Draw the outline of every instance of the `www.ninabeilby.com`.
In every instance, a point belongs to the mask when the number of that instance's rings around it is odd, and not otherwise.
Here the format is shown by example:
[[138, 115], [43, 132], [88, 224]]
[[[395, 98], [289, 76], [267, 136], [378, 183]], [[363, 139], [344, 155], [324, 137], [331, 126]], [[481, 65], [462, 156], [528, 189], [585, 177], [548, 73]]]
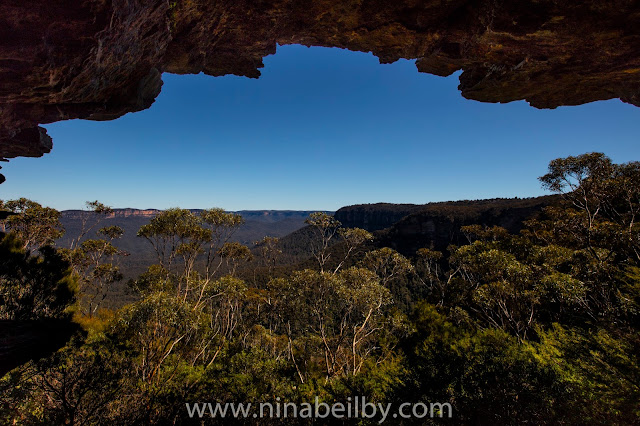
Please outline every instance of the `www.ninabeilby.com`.
[[343, 419], [378, 419], [379, 424], [391, 419], [451, 418], [453, 414], [452, 406], [448, 403], [429, 402], [401, 403], [394, 408], [394, 404], [368, 402], [364, 396], [348, 397], [346, 402], [325, 403], [320, 401], [317, 396], [312, 403], [306, 402], [302, 403], [282, 402], [277, 397], [275, 402], [247, 403], [232, 403], [206, 402], [186, 403], [187, 415], [191, 418], [243, 418], [248, 419], [273, 418], [322, 419], [326, 418]]

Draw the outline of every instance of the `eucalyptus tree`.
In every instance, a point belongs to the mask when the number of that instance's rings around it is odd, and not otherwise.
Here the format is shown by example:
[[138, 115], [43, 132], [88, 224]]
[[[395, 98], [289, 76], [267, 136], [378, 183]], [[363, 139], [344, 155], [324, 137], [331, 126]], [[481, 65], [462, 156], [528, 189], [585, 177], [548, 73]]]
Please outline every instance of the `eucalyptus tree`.
[[255, 246], [259, 249], [260, 256], [264, 266], [268, 267], [268, 273], [271, 274], [279, 259], [282, 254], [282, 250], [278, 246], [279, 238], [266, 236], [261, 240], [255, 242]]
[[138, 232], [138, 236], [144, 238], [151, 243], [156, 253], [159, 266], [169, 274], [174, 274], [177, 278], [177, 293], [185, 299], [192, 298], [196, 300], [196, 304], [200, 303], [212, 281], [220, 271], [224, 261], [247, 257], [247, 252], [238, 246], [226, 246], [235, 231], [244, 221], [240, 215], [226, 212], [218, 208], [204, 210], [197, 214], [189, 210], [173, 208], [162, 212], [152, 219], [147, 225], [143, 225]]
[[311, 226], [317, 236], [311, 243], [311, 251], [319, 266], [320, 271], [323, 271], [325, 266], [331, 255], [329, 251], [330, 244], [332, 240], [336, 236], [341, 224], [339, 221], [329, 214], [322, 212], [313, 212], [304, 222]]
[[360, 247], [365, 243], [373, 240], [373, 235], [364, 229], [356, 228], [342, 228], [340, 222], [332, 216], [323, 212], [313, 212], [305, 221], [313, 230], [315, 237], [310, 243], [312, 255], [318, 263], [320, 272], [323, 272], [327, 263], [331, 258], [332, 254], [337, 257], [337, 253], [334, 254], [330, 248], [333, 241], [341, 240], [345, 246], [344, 254], [341, 259], [336, 259], [336, 267], [332, 270], [335, 275], [344, 265], [347, 259], [353, 254], [356, 249]]
[[253, 259], [253, 255], [248, 247], [238, 242], [226, 242], [218, 251], [218, 255], [226, 261], [226, 270], [229, 275], [235, 276], [237, 268], [240, 262], [248, 263]]
[[405, 276], [413, 271], [414, 267], [408, 259], [396, 251], [387, 247], [386, 247], [366, 253], [362, 264], [368, 269], [374, 272], [379, 278], [382, 285], [387, 286], [394, 279]]
[[23, 248], [24, 244], [14, 233], [0, 235], [0, 319], [25, 320], [64, 318], [68, 317], [74, 312], [77, 293], [77, 282], [70, 269], [69, 264], [52, 246], [42, 246], [37, 254]]
[[[238, 243], [229, 241], [235, 231], [243, 222], [242, 216], [216, 208], [197, 212], [184, 209], [173, 208], [160, 213], [139, 229], [138, 236], [149, 241], [157, 255], [158, 264], [153, 266], [133, 283], [143, 296], [142, 300], [127, 307], [120, 316], [117, 335], [122, 336], [135, 354], [135, 377], [139, 380], [147, 398], [159, 398], [158, 384], [178, 380], [183, 390], [195, 386], [203, 380], [202, 371], [210, 367], [235, 336], [239, 329], [249, 327], [241, 318], [246, 299], [247, 287], [243, 281], [232, 276], [220, 276], [225, 272], [235, 273], [235, 264], [251, 257], [248, 248]], [[227, 271], [222, 267], [226, 261], [229, 266]], [[185, 374], [178, 379], [177, 372]]]
[[113, 285], [123, 279], [119, 264], [121, 258], [128, 255], [128, 253], [115, 247], [113, 242], [124, 234], [124, 230], [116, 225], [102, 228], [96, 232], [96, 236], [103, 238], [86, 239], [72, 249], [60, 249], [70, 262], [73, 270], [79, 280], [80, 286], [80, 304], [83, 312], [90, 317], [94, 315], [102, 305]]
[[[272, 292], [272, 306], [280, 320], [279, 327], [289, 340], [289, 356], [295, 367], [300, 380], [304, 383], [315, 369], [323, 368], [325, 380], [359, 374], [367, 361], [373, 358], [383, 358], [383, 351], [380, 346], [380, 336], [384, 334], [384, 309], [392, 303], [389, 290], [382, 285], [375, 273], [363, 268], [351, 267], [336, 273], [322, 272], [309, 269], [295, 272], [288, 278], [272, 279], [267, 288]], [[322, 365], [317, 364], [322, 359]]]
[[333, 271], [334, 274], [338, 272], [344, 265], [348, 258], [354, 254], [356, 250], [363, 246], [365, 243], [373, 241], [374, 237], [370, 232], [360, 228], [339, 228], [338, 233], [345, 247], [344, 254], [342, 258]]
[[89, 232], [93, 230], [109, 215], [113, 213], [113, 209], [97, 200], [85, 202], [85, 209], [80, 211], [80, 229], [78, 233], [70, 242], [69, 249], [73, 250], [79, 246]]
[[20, 239], [23, 243], [24, 248], [28, 250], [35, 250], [47, 245], [53, 245], [57, 239], [64, 235], [64, 228], [60, 220], [60, 212], [52, 208], [45, 207], [34, 201], [24, 198], [14, 200], [0, 201], [0, 209], [15, 213], [0, 221], [5, 231], [14, 232]]
[[561, 195], [567, 201], [561, 208], [547, 209], [551, 219], [559, 221], [555, 231], [555, 237], [584, 249], [599, 262], [622, 256], [630, 256], [636, 263], [640, 261], [640, 226], [637, 221], [640, 210], [640, 162], [631, 162], [623, 164], [615, 164], [602, 153], [591, 153], [573, 157], [559, 158], [549, 163], [549, 172], [540, 178], [543, 187]]
[[549, 172], [540, 178], [544, 187], [562, 195], [565, 201], [559, 206], [546, 208], [541, 216], [528, 222], [525, 232], [526, 236], [540, 245], [565, 247], [572, 250], [572, 275], [587, 285], [587, 311], [592, 318], [605, 317], [615, 321], [624, 316], [638, 317], [638, 313], [629, 308], [637, 297], [628, 293], [631, 289], [624, 277], [640, 265], [640, 225], [637, 220], [640, 209], [640, 162], [616, 164], [602, 153], [590, 153], [573, 157], [559, 158], [549, 163]]

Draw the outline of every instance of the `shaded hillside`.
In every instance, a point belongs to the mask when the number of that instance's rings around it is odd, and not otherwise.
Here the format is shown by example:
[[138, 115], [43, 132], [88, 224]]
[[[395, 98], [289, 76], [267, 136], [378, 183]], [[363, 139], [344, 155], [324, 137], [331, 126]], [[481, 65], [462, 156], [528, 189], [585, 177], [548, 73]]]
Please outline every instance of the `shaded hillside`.
[[558, 202], [561, 197], [553, 195], [532, 198], [496, 199], [434, 203], [426, 205], [419, 210], [406, 216], [387, 229], [376, 233], [377, 245], [391, 247], [405, 255], [412, 256], [420, 248], [426, 247], [441, 251], [446, 249], [450, 244], [458, 245], [467, 244], [466, 238], [460, 231], [461, 226], [476, 224], [484, 226], [502, 226], [512, 233], [518, 233], [522, 228], [524, 221], [530, 218], [544, 207]]
[[278, 237], [282, 237], [291, 233], [305, 226], [304, 222], [313, 211], [266, 210], [264, 211], [238, 211], [237, 213], [243, 216], [245, 220], [245, 224], [238, 229], [234, 236], [234, 240], [251, 247], [257, 241], [266, 236]]
[[[347, 206], [338, 210], [334, 215], [344, 226], [362, 228], [374, 233], [375, 237], [374, 245], [378, 247], [390, 247], [407, 256], [413, 256], [419, 248], [427, 247], [438, 250], [445, 250], [449, 244], [462, 245], [468, 242], [460, 230], [462, 226], [476, 224], [487, 226], [501, 226], [513, 233], [519, 232], [524, 221], [530, 218], [544, 207], [560, 200], [558, 195], [531, 198], [468, 200], [431, 203], [422, 205], [381, 203]], [[283, 251], [280, 264], [295, 263], [307, 260], [312, 256], [311, 243], [318, 237], [308, 225], [280, 239], [279, 248]], [[332, 246], [341, 242], [338, 236], [331, 242]]]
[[50, 355], [65, 345], [74, 334], [80, 331], [78, 324], [65, 320], [48, 319], [39, 321], [17, 320], [4, 320], [0, 321], [0, 377], [16, 367], [30, 360], [36, 360]]
[[340, 208], [334, 215], [345, 227], [356, 227], [372, 231], [381, 230], [391, 226], [409, 214], [423, 209], [426, 205], [408, 204], [375, 203], [377, 204], [367, 204], [353, 205]]
[[[283, 237], [278, 242], [278, 248], [282, 253], [279, 257], [277, 264], [286, 265], [309, 261], [315, 265], [315, 261], [310, 261], [313, 255], [312, 245], [318, 243], [318, 235], [311, 226], [307, 225]], [[331, 243], [332, 246], [340, 240], [337, 237]], [[256, 254], [259, 252], [254, 250]]]

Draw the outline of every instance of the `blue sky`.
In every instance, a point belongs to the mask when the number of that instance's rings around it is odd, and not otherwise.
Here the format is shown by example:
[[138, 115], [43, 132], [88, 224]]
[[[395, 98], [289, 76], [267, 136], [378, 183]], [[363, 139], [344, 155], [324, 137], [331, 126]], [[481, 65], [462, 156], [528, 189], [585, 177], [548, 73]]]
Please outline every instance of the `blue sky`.
[[267, 57], [259, 80], [228, 76], [215, 78], [202, 75], [177, 76], [165, 73], [163, 91], [150, 109], [107, 122], [74, 120], [45, 125], [54, 140], [54, 151], [40, 159], [14, 159], [2, 168], [8, 181], [0, 186], [0, 199], [26, 197], [59, 209], [81, 208], [85, 200], [98, 200], [115, 207], [156, 208], [180, 207], [189, 208], [222, 207], [229, 210], [260, 209], [331, 210], [350, 204], [379, 202], [416, 203], [449, 200], [543, 195], [538, 179], [553, 158], [593, 151], [604, 152], [617, 162], [640, 160], [640, 109], [615, 100], [553, 110], [536, 110], [524, 102], [488, 104], [463, 99], [457, 90], [458, 74], [445, 78], [418, 73], [412, 60], [381, 66], [373, 55], [335, 49], [280, 45], [277, 54]]

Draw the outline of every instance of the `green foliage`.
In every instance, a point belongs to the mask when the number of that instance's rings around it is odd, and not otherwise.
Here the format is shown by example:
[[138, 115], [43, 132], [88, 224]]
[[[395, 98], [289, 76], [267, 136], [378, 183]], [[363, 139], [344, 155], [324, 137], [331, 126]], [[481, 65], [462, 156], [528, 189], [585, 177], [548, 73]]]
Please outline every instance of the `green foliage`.
[[[225, 212], [221, 209], [216, 208], [203, 211], [197, 214], [185, 209], [172, 208], [164, 211], [153, 218], [148, 224], [141, 227], [137, 235], [143, 237], [151, 243], [157, 255], [158, 262], [163, 268], [176, 273], [178, 268], [182, 268], [180, 275], [189, 276], [194, 270], [196, 261], [201, 254], [205, 256], [204, 274], [209, 280], [218, 270], [220, 263], [216, 265], [214, 261], [237, 227], [244, 222], [240, 215]], [[182, 261], [176, 264], [176, 260]]]
[[268, 267], [268, 271], [270, 274], [277, 263], [282, 254], [282, 250], [278, 246], [279, 239], [274, 237], [265, 237], [261, 240], [256, 242], [255, 246], [259, 251], [263, 265]]
[[475, 330], [454, 325], [432, 305], [421, 303], [417, 307], [412, 319], [416, 329], [409, 339], [407, 353], [409, 364], [414, 366], [405, 398], [410, 401], [450, 401], [454, 406], [456, 423], [494, 422], [498, 424], [547, 423], [553, 420], [556, 399], [564, 393], [553, 369], [536, 359], [535, 353], [529, 344], [519, 342], [512, 336], [500, 330], [490, 329]]
[[113, 209], [110, 207], [105, 205], [97, 200], [93, 201], [88, 201], [85, 203], [88, 210], [98, 214], [108, 214], [113, 212]]
[[[96, 200], [97, 201], [87, 201], [85, 204], [86, 210], [82, 210], [80, 213], [81, 217], [81, 222], [79, 231], [70, 242], [69, 250], [73, 250], [77, 248], [84, 239], [87, 234], [94, 229], [109, 214], [113, 213], [113, 209]], [[111, 240], [120, 236], [122, 232], [116, 227], [102, 228], [98, 233], [109, 238]]]
[[317, 236], [317, 239], [312, 242], [311, 252], [317, 261], [321, 271], [323, 270], [331, 255], [329, 251], [329, 247], [332, 240], [336, 235], [341, 225], [341, 223], [332, 216], [326, 213], [320, 212], [313, 212], [305, 222], [313, 229]]
[[124, 234], [124, 230], [121, 227], [117, 226], [108, 226], [110, 227], [106, 227], [99, 229], [98, 233], [110, 239], [111, 240], [119, 238]]
[[376, 273], [380, 279], [384, 286], [385, 285], [395, 278], [404, 276], [413, 271], [413, 266], [409, 260], [392, 249], [386, 247], [381, 249], [372, 251], [366, 254], [363, 263], [365, 267]]
[[33, 201], [23, 198], [15, 200], [11, 200], [4, 202], [0, 201], [0, 208], [17, 214], [11, 216], [0, 222], [4, 230], [13, 232], [21, 239], [24, 247], [30, 250], [35, 250], [47, 245], [51, 245], [64, 234], [64, 230], [60, 221], [60, 212], [54, 209], [48, 207], [44, 207]]
[[239, 262], [243, 262], [245, 263], [249, 262], [253, 259], [253, 255], [248, 247], [237, 242], [227, 242], [219, 249], [217, 253], [221, 258], [225, 259], [230, 270], [230, 275], [235, 275], [236, 270]]
[[0, 388], [4, 385], [11, 386], [5, 397], [3, 406], [0, 410], [0, 418], [7, 424], [103, 424], [110, 421], [117, 421], [118, 405], [125, 402], [122, 383], [124, 368], [128, 361], [106, 341], [83, 342], [78, 340], [72, 340], [67, 346], [50, 357], [35, 363], [30, 363], [0, 380]]
[[[22, 366], [0, 381], [6, 391], [0, 416], [7, 423], [149, 424], [185, 422], [184, 401], [244, 402], [311, 401], [316, 396], [329, 403], [360, 395], [377, 402], [448, 402], [453, 406], [454, 424], [637, 424], [640, 420], [639, 318], [640, 302], [639, 230], [635, 217], [640, 207], [640, 166], [636, 163], [617, 165], [599, 153], [553, 160], [542, 185], [561, 194], [564, 201], [527, 220], [517, 235], [500, 226], [466, 225], [459, 230], [462, 245], [420, 247], [412, 260], [380, 242], [390, 233], [371, 234], [363, 229], [343, 228], [336, 218], [321, 212], [310, 215], [303, 234], [309, 237], [312, 258], [302, 264], [276, 269], [276, 261], [287, 248], [271, 237], [263, 239], [253, 251], [228, 239], [243, 219], [216, 208], [199, 213], [173, 208], [157, 215], [137, 233], [156, 249], [158, 263], [130, 283], [139, 299], [115, 312], [84, 323], [93, 329], [85, 342], [77, 341], [47, 360]], [[45, 246], [39, 256], [30, 256], [12, 234], [0, 242], [3, 252], [2, 277], [3, 316], [63, 315], [69, 301], [57, 289], [71, 288], [72, 280], [61, 254]], [[112, 282], [118, 279], [117, 265], [111, 259], [120, 255], [111, 242], [123, 233], [116, 226], [98, 230], [99, 239], [84, 240], [63, 253], [85, 282]], [[430, 213], [450, 223], [480, 217], [478, 203], [464, 202], [430, 207]], [[266, 272], [243, 268], [256, 252]], [[96, 203], [89, 207], [105, 213], [109, 209]], [[522, 202], [523, 210], [531, 209], [531, 202]], [[89, 288], [80, 286], [85, 298]]]
[[97, 312], [113, 284], [122, 280], [123, 276], [117, 263], [119, 258], [128, 254], [118, 249], [112, 244], [113, 240], [121, 237], [124, 231], [120, 227], [113, 226], [99, 229], [97, 233], [110, 239], [86, 239], [71, 249], [64, 249], [60, 250], [71, 264], [73, 271], [79, 282], [81, 299], [80, 304], [83, 311], [90, 316]]
[[539, 331], [540, 343], [534, 345], [537, 359], [555, 370], [569, 390], [559, 404], [567, 415], [579, 416], [587, 424], [609, 424], [613, 422], [620, 424], [636, 424], [640, 416], [640, 365], [638, 357], [640, 353], [640, 341], [637, 330], [618, 330], [610, 331], [605, 329], [585, 330], [577, 328], [567, 328], [555, 323], [549, 329]]
[[171, 273], [159, 265], [151, 265], [147, 270], [136, 279], [131, 281], [128, 285], [143, 298], [157, 292], [170, 292], [177, 288], [177, 284], [175, 281], [175, 277], [170, 274]]
[[76, 281], [72, 276], [68, 262], [51, 247], [45, 246], [41, 248], [38, 255], [33, 255], [28, 251], [24, 249], [24, 242], [14, 234], [0, 235], [0, 319], [26, 320], [67, 317], [72, 314], [76, 296], [77, 285]]

